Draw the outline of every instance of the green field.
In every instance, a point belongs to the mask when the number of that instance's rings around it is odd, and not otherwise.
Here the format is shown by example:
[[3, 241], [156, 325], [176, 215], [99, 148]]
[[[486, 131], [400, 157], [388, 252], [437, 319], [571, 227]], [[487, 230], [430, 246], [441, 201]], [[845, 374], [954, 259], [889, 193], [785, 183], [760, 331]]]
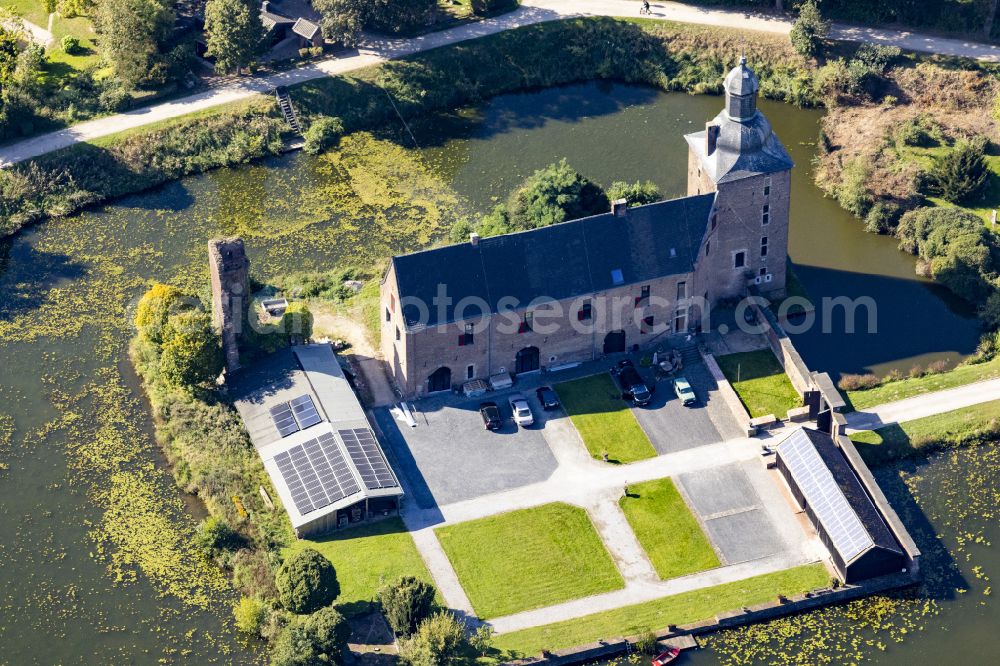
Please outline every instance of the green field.
[[1000, 433], [1000, 401], [993, 401], [902, 423], [889, 425], [874, 431], [859, 432], [849, 436], [868, 465], [880, 465], [933, 449], [982, 441], [995, 441]]
[[516, 511], [436, 529], [436, 534], [479, 618], [494, 618], [622, 588], [624, 581], [584, 510], [563, 503], [554, 503], [534, 508]]
[[909, 379], [893, 381], [872, 389], [843, 392], [854, 409], [859, 410], [935, 391], [951, 388], [989, 379], [1000, 377], [1000, 356], [988, 362], [958, 366], [951, 371]]
[[830, 575], [822, 564], [814, 564], [666, 597], [648, 602], [607, 611], [572, 620], [497, 636], [492, 643], [496, 649], [526, 656], [539, 654], [543, 649], [552, 650], [571, 647], [607, 638], [636, 635], [665, 628], [670, 624], [685, 624], [713, 617], [717, 613], [774, 600], [780, 594], [788, 596], [828, 586], [830, 582]]
[[573, 422], [590, 454], [596, 459], [601, 459], [605, 450], [609, 455], [609, 460], [618, 463], [628, 463], [656, 456], [656, 451], [625, 401], [620, 398], [620, 393], [609, 374], [604, 373], [558, 384], [554, 387], [560, 398], [563, 407]]
[[623, 497], [619, 503], [628, 521], [660, 578], [664, 580], [720, 566], [720, 562], [696, 518], [688, 507], [670, 478], [629, 485], [629, 497]]
[[346, 613], [355, 614], [365, 609], [383, 583], [394, 580], [403, 575], [411, 575], [433, 584], [433, 579], [419, 554], [411, 537], [400, 519], [393, 518], [357, 527], [315, 540], [299, 540], [288, 550], [292, 552], [311, 547], [318, 551], [331, 561], [335, 568], [341, 589], [337, 604], [344, 604]]
[[802, 405], [802, 400], [779, 363], [770, 350], [755, 351], [725, 355], [716, 358], [721, 369], [739, 396], [752, 418], [773, 414], [779, 418], [785, 418], [787, 410]]

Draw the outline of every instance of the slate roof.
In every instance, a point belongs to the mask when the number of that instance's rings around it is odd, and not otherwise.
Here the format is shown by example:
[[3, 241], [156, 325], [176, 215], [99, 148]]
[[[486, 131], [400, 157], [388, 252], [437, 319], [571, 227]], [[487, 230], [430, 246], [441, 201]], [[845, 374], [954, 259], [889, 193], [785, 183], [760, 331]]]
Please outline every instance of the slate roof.
[[701, 164], [715, 183], [728, 182], [754, 176], [788, 170], [795, 164], [763, 115], [758, 110], [753, 118], [742, 122], [730, 119], [724, 109], [710, 124], [720, 127], [716, 150], [710, 155], [706, 155], [706, 145], [705, 130], [684, 136], [690, 148], [698, 157]]
[[[714, 193], [675, 199], [628, 209], [624, 218], [608, 213], [522, 232], [481, 239], [476, 246], [466, 242], [392, 258], [407, 327], [442, 324], [456, 321], [455, 305], [465, 298], [480, 299], [492, 313], [498, 313], [501, 299], [516, 299], [515, 309], [525, 308], [531, 301], [560, 300], [667, 276], [692, 272], [714, 202]], [[451, 303], [439, 312], [433, 301], [442, 285]], [[421, 323], [420, 309], [403, 299], [414, 299], [427, 305], [429, 317]], [[478, 316], [481, 309], [469, 307], [462, 318]], [[612, 271], [621, 271], [622, 281], [616, 284]]]
[[[800, 464], [794, 464], [790, 458], [786, 463], [804, 497], [838, 549], [844, 562], [848, 565], [875, 547], [901, 555], [902, 550], [847, 460], [828, 434], [808, 428], [801, 428], [777, 446], [777, 456], [782, 457], [798, 456]], [[813, 450], [829, 474], [825, 474], [823, 469], [814, 469], [809, 460]], [[850, 535], [851, 530], [860, 527], [867, 535]], [[838, 505], [839, 499], [830, 493], [839, 494], [846, 502], [846, 507]], [[796, 474], [809, 476], [798, 478]]]
[[730, 71], [725, 78], [724, 83], [724, 87], [727, 93], [740, 96], [755, 94], [759, 89], [759, 81], [756, 75], [746, 64], [746, 56], [741, 56], [739, 64]]
[[316, 35], [320, 30], [320, 26], [313, 22], [301, 17], [299, 17], [295, 22], [292, 28], [292, 32], [308, 40], [313, 40]]

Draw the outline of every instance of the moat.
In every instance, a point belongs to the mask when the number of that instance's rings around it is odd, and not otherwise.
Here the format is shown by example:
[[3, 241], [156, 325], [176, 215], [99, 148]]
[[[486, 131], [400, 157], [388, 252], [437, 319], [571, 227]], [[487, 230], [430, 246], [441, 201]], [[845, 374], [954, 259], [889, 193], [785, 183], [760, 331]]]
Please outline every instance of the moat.
[[[682, 136], [716, 114], [721, 98], [672, 95], [621, 85], [585, 84], [498, 98], [480, 109], [424, 120], [388, 139], [352, 138], [340, 153], [314, 158], [297, 153], [261, 164], [194, 177], [72, 218], [38, 226], [0, 248], [0, 459], [0, 527], [8, 537], [0, 545], [3, 620], [0, 635], [8, 663], [144, 663], [160, 659], [176, 663], [249, 663], [261, 658], [230, 629], [230, 597], [213, 573], [191, 564], [182, 545], [194, 525], [171, 480], [159, 463], [148, 417], [124, 359], [132, 305], [151, 280], [171, 281], [204, 291], [206, 238], [238, 232], [246, 239], [258, 277], [350, 264], [367, 265], [392, 252], [416, 249], [443, 236], [452, 219], [488, 209], [534, 170], [565, 156], [573, 167], [604, 186], [615, 180], [654, 180], [668, 197], [684, 194], [686, 159]], [[791, 620], [773, 630], [773, 652], [754, 652], [763, 662], [872, 661], [894, 663], [958, 660], [979, 664], [1000, 652], [992, 627], [1000, 620], [1000, 607], [988, 594], [989, 576], [1000, 569], [1000, 560], [988, 544], [1000, 537], [994, 513], [1000, 466], [995, 453], [968, 451], [878, 473], [921, 546], [931, 549], [924, 565], [930, 583], [923, 593], [872, 600]], [[793, 172], [791, 259], [811, 298], [871, 296], [878, 305], [878, 332], [845, 338], [837, 323], [796, 336], [796, 344], [813, 368], [837, 373], [902, 369], [938, 358], [954, 361], [975, 349], [979, 326], [962, 305], [914, 273], [914, 259], [896, 250], [894, 240], [872, 236], [813, 185], [810, 170], [821, 113], [765, 102], [761, 105], [798, 166]], [[690, 663], [709, 664], [746, 651], [739, 641], [769, 644], [753, 634], [721, 639], [718, 648], [684, 658]], [[10, 445], [4, 446], [4, 422], [16, 426]], [[150, 547], [154, 535], [172, 547]]]

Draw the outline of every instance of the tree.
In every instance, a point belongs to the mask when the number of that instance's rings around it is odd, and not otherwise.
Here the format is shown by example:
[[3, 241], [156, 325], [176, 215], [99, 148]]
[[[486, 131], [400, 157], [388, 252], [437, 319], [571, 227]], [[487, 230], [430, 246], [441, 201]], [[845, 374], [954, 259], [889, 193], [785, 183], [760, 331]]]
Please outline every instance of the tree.
[[284, 313], [281, 320], [281, 327], [288, 336], [306, 339], [310, 338], [312, 334], [313, 317], [305, 302], [297, 301], [289, 304]]
[[313, 6], [320, 15], [320, 24], [325, 38], [332, 42], [341, 44], [348, 47], [356, 46], [367, 17], [368, 3], [358, 0], [313, 0]]
[[306, 617], [297, 619], [279, 634], [272, 650], [271, 666], [327, 666], [341, 663], [341, 657], [349, 636], [349, 628], [343, 616], [333, 606], [327, 606]]
[[320, 654], [327, 655], [330, 661], [337, 661], [350, 636], [350, 628], [347, 621], [339, 611], [332, 606], [327, 606], [320, 609], [305, 619], [304, 626], [316, 649]]
[[413, 637], [402, 641], [400, 647], [400, 659], [411, 666], [449, 666], [468, 662], [466, 654], [468, 644], [465, 634], [465, 626], [450, 612], [442, 611], [433, 615], [421, 623]]
[[370, 0], [367, 5], [368, 11], [365, 20], [365, 26], [377, 31], [395, 34], [406, 34], [433, 23], [437, 8], [437, 0]]
[[625, 198], [629, 206], [636, 206], [654, 203], [663, 199], [663, 198], [656, 185], [651, 181], [629, 183], [622, 181], [614, 181], [606, 191], [607, 198], [612, 201]]
[[984, 304], [979, 311], [979, 315], [986, 325], [992, 330], [1000, 329], [1000, 291], [994, 290], [986, 300]]
[[223, 359], [220, 340], [207, 313], [193, 310], [170, 315], [165, 326], [162, 339], [159, 368], [161, 377], [168, 383], [178, 388], [193, 387], [214, 379], [221, 373], [223, 366]]
[[260, 634], [260, 630], [267, 616], [267, 605], [263, 602], [257, 599], [243, 596], [240, 600], [234, 607], [233, 612], [237, 629], [245, 633], [256, 636]]
[[517, 8], [518, 3], [517, 0], [471, 0], [471, 8], [476, 15], [483, 16], [491, 16], [506, 12], [512, 11]]
[[829, 30], [829, 22], [823, 19], [816, 0], [808, 0], [800, 6], [799, 15], [790, 32], [791, 43], [798, 53], [804, 56], [811, 57], [819, 54], [822, 49], [822, 43]]
[[319, 654], [311, 637], [301, 622], [293, 622], [279, 633], [272, 646], [270, 666], [324, 666], [324, 662], [320, 658]]
[[378, 595], [382, 610], [390, 626], [397, 636], [408, 637], [416, 631], [419, 624], [431, 614], [434, 603], [435, 590], [432, 585], [411, 576], [405, 576], [392, 583], [384, 586], [379, 590]]
[[94, 17], [95, 26], [101, 37], [100, 41], [103, 55], [112, 68], [115, 78], [132, 89], [143, 82], [164, 78], [164, 69], [161, 48], [174, 24], [175, 18], [171, 3], [167, 0], [103, 0], [98, 6]]
[[135, 324], [140, 335], [145, 339], [158, 344], [162, 341], [163, 330], [170, 315], [180, 310], [184, 297], [183, 292], [174, 286], [156, 283], [146, 292], [140, 300], [136, 311]]
[[510, 196], [507, 206], [507, 212], [510, 225], [514, 230], [525, 230], [606, 212], [609, 208], [608, 198], [600, 187], [585, 178], [569, 166], [564, 158], [559, 162], [537, 171], [531, 176]]
[[207, 55], [214, 57], [216, 70], [223, 73], [237, 72], [248, 65], [260, 51], [264, 36], [264, 31], [260, 16], [260, 4], [252, 0], [208, 0], [205, 9], [205, 29], [207, 49]]
[[293, 555], [284, 562], [277, 573], [275, 582], [278, 590], [279, 599], [284, 607], [298, 614], [308, 614], [332, 603], [340, 593], [336, 572], [332, 564], [315, 549], [306, 548]]
[[984, 158], [985, 141], [980, 139], [971, 141], [959, 141], [953, 148], [936, 159], [933, 166], [927, 176], [927, 188], [929, 193], [939, 196], [949, 202], [958, 204], [970, 200], [983, 189], [990, 174]]
[[470, 643], [479, 655], [485, 657], [492, 646], [494, 631], [492, 627], [486, 623], [478, 627], [470, 639]]
[[336, 144], [344, 132], [343, 122], [337, 117], [328, 117], [324, 116], [311, 122], [304, 134], [304, 144], [303, 149], [306, 153], [315, 155]]
[[208, 554], [213, 556], [224, 551], [232, 551], [241, 547], [244, 543], [243, 537], [237, 532], [223, 519], [211, 515], [201, 523], [196, 533], [196, 542], [199, 547]]

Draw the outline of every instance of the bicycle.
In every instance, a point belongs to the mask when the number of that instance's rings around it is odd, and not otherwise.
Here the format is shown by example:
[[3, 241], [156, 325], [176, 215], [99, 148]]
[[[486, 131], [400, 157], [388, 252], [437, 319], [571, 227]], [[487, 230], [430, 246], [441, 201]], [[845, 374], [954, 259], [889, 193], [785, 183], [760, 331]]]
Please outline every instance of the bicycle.
[[640, 16], [645, 15], [651, 15], [651, 9], [649, 5], [645, 4], [639, 8], [639, 14]]

